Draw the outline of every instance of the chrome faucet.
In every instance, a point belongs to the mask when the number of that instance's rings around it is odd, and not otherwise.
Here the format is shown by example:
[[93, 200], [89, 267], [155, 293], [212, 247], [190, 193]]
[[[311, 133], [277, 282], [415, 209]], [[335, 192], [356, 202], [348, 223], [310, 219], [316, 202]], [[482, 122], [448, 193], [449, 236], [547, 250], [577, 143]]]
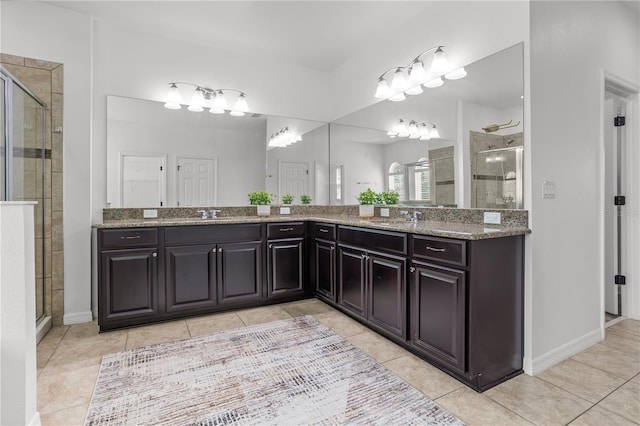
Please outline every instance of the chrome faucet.
[[404, 215], [406, 220], [412, 222], [417, 222], [418, 220], [418, 216], [422, 214], [421, 212], [417, 211], [410, 213], [407, 211], [402, 210], [404, 211], [400, 211], [400, 214]]
[[202, 219], [206, 219], [210, 218], [213, 219], [217, 218], [217, 213], [220, 213], [220, 210], [199, 210], [196, 212], [201, 213], [201, 217]]

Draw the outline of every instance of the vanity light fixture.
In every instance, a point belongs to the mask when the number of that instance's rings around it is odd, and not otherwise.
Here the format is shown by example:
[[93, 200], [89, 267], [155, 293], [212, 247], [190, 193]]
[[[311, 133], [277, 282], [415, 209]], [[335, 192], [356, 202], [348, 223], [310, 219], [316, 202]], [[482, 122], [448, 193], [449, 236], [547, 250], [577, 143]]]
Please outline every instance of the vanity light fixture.
[[289, 127], [286, 127], [271, 135], [268, 144], [269, 147], [286, 147], [297, 142], [302, 141], [302, 136], [294, 133]]
[[399, 119], [394, 128], [387, 132], [387, 136], [392, 138], [399, 137], [423, 140], [429, 140], [433, 138], [441, 138], [435, 124], [419, 123], [414, 120], [410, 120], [408, 125], [405, 119]]
[[[181, 82], [174, 82], [170, 84], [166, 102], [164, 106], [169, 109], [181, 109], [182, 103], [182, 98], [179, 90], [178, 85], [186, 85], [195, 87], [190, 103], [187, 109], [194, 112], [202, 112], [205, 108], [209, 108], [209, 112], [215, 114], [222, 114], [229, 110], [230, 115], [237, 116], [242, 116], [249, 111], [249, 109], [245, 93], [234, 89], [212, 89], [191, 83]], [[230, 109], [225, 95], [225, 91], [239, 93], [235, 102], [234, 107]]]
[[[393, 101], [403, 101], [406, 99], [405, 95], [417, 95], [423, 93], [422, 86], [429, 88], [435, 88], [444, 85], [443, 77], [448, 80], [454, 80], [462, 78], [466, 76], [466, 72], [463, 67], [450, 71], [449, 63], [443, 50], [444, 46], [435, 46], [424, 51], [414, 58], [408, 66], [393, 67], [383, 73], [378, 79], [377, 88], [374, 96], [379, 99], [387, 99]], [[433, 57], [429, 68], [427, 71], [424, 66], [423, 57], [433, 51]], [[386, 77], [393, 71], [393, 77], [390, 84], [386, 81]]]

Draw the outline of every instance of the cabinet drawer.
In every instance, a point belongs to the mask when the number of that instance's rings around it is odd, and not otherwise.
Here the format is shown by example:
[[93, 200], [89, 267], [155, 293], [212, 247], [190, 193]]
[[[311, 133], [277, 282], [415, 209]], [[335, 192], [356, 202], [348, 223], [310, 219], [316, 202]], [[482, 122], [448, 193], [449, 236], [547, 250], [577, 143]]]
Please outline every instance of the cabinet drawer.
[[466, 245], [466, 241], [434, 237], [425, 237], [414, 235], [412, 240], [413, 246], [413, 254], [414, 258], [419, 258], [432, 260], [455, 265], [463, 266], [467, 266]]
[[407, 234], [401, 233], [384, 231], [364, 230], [365, 229], [346, 226], [338, 226], [338, 237], [340, 242], [347, 243], [366, 248], [370, 248], [398, 254], [407, 254]]
[[156, 246], [158, 243], [158, 232], [157, 228], [132, 228], [128, 229], [104, 229], [100, 231], [101, 239], [101, 243], [100, 244], [102, 249], [123, 248]]
[[165, 230], [165, 245], [196, 244], [202, 244], [239, 241], [254, 241], [262, 239], [262, 229], [260, 224], [214, 224], [210, 225], [186, 226], [167, 227]]
[[324, 224], [316, 223], [314, 226], [314, 237], [317, 238], [331, 241], [335, 241], [336, 235], [336, 226], [331, 224]]
[[267, 225], [267, 238], [271, 240], [272, 239], [277, 239], [296, 238], [303, 237], [305, 229], [304, 222], [288, 222], [286, 223], [275, 223]]

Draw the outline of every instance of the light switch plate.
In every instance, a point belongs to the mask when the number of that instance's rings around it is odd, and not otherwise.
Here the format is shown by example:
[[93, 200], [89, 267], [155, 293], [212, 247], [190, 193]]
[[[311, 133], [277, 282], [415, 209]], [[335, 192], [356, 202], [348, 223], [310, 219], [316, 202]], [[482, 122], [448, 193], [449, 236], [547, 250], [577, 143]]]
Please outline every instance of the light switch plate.
[[389, 208], [381, 208], [380, 211], [380, 216], [383, 217], [388, 217], [390, 216], [390, 212]]
[[556, 194], [554, 181], [549, 181], [545, 180], [544, 182], [543, 180], [543, 199], [554, 199]]
[[143, 218], [156, 218], [158, 217], [156, 209], [144, 209], [143, 212]]
[[290, 207], [280, 207], [280, 214], [282, 215], [286, 215], [290, 214]]
[[501, 224], [501, 213], [499, 212], [484, 212], [484, 223], [489, 224]]

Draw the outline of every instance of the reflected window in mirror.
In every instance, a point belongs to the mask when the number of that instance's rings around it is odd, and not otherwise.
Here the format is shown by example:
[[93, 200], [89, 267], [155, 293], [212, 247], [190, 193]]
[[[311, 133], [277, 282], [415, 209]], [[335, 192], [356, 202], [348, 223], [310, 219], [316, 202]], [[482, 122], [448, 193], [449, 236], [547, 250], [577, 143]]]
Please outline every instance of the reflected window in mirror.
[[389, 168], [389, 174], [388, 178], [389, 186], [389, 191], [395, 191], [398, 195], [398, 200], [405, 200], [404, 181], [404, 166], [397, 162], [393, 162]]
[[408, 190], [409, 197], [408, 201], [419, 201], [427, 203], [431, 202], [431, 170], [429, 162], [426, 158], [420, 158], [418, 162], [409, 164], [406, 165], [409, 192]]

